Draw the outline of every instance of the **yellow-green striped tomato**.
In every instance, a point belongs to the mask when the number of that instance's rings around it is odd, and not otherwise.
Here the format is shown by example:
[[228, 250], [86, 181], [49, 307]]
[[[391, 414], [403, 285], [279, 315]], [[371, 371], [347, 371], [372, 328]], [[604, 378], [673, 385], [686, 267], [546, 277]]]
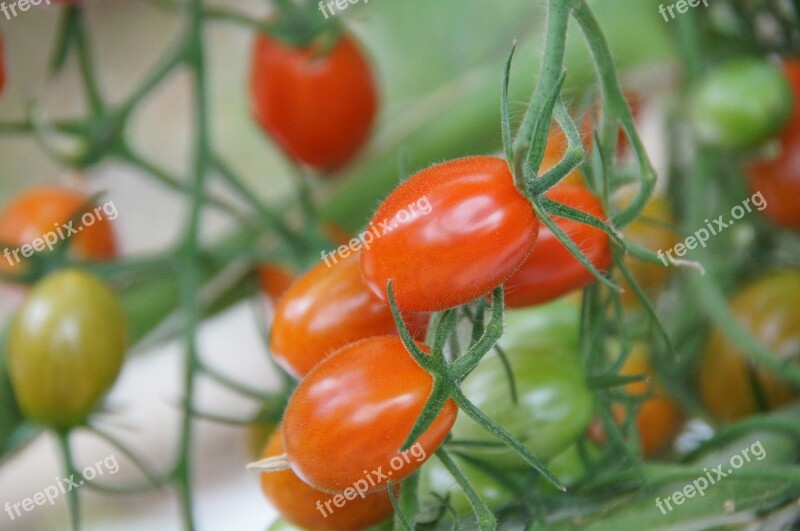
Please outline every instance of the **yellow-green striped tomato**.
[[126, 338], [125, 318], [121, 304], [115, 294], [101, 281], [79, 270], [68, 270], [50, 275], [35, 286], [11, 323], [8, 341], [8, 367], [13, 389], [23, 415], [30, 420], [58, 429], [72, 427], [83, 422], [101, 397], [111, 386], [119, 373], [124, 357]]

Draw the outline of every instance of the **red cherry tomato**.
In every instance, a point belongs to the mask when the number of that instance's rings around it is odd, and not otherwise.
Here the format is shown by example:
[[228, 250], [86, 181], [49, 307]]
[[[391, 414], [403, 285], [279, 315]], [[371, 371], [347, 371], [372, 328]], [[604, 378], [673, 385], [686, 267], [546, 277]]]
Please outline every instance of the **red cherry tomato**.
[[[504, 284], [506, 305], [511, 308], [516, 308], [535, 305], [551, 300], [592, 283], [595, 279], [591, 272], [577, 260], [546, 226], [540, 230], [537, 243], [532, 253], [515, 274]], [[608, 235], [600, 230], [581, 223], [553, 216], [554, 221], [576, 242], [595, 267], [602, 271], [611, 265], [611, 257]], [[600, 202], [589, 190], [580, 186], [559, 184], [547, 192], [546, 196], [555, 201], [605, 220], [605, 215]]]
[[[75, 256], [86, 259], [103, 260], [114, 258], [117, 254], [116, 240], [109, 217], [102, 209], [95, 213], [93, 206], [85, 206], [88, 199], [83, 193], [56, 186], [42, 186], [27, 191], [11, 200], [0, 214], [0, 241], [5, 245], [23, 246], [52, 233], [54, 238], [58, 236], [58, 244], [64, 244], [60, 235], [69, 238], [68, 245]], [[7, 257], [0, 262], [0, 270], [6, 270], [17, 265], [16, 257], [20, 258], [19, 264], [25, 261], [21, 253], [14, 256], [12, 251], [11, 260]], [[77, 233], [70, 235], [70, 230], [61, 226], [78, 217], [92, 214], [91, 225], [85, 224], [79, 219], [71, 225]]]
[[485, 295], [508, 279], [529, 255], [537, 238], [539, 223], [528, 200], [515, 188], [512, 176], [505, 161], [495, 157], [478, 156], [459, 159], [435, 165], [416, 174], [400, 185], [380, 206], [369, 223], [370, 231], [381, 234], [362, 253], [362, 273], [370, 288], [383, 299], [387, 301], [387, 283], [391, 278], [398, 307], [407, 311], [433, 311], [461, 305]]
[[[261, 475], [261, 486], [265, 496], [284, 518], [293, 524], [307, 529], [320, 530], [344, 530], [364, 529], [385, 519], [394, 512], [387, 489], [362, 496], [356, 494], [349, 499], [339, 501], [340, 507], [332, 504], [332, 495], [313, 488], [302, 481], [290, 470], [284, 471], [265, 473]], [[280, 431], [276, 431], [270, 438], [263, 452], [264, 458], [281, 455], [284, 451], [282, 437]]]
[[456, 419], [457, 405], [450, 399], [431, 425], [407, 452], [401, 453], [399, 449], [410, 432], [432, 389], [433, 378], [415, 362], [398, 337], [376, 337], [354, 343], [342, 349], [322, 362], [302, 380], [290, 399], [285, 411], [282, 430], [286, 453], [292, 469], [301, 479], [321, 490], [337, 493], [354, 486], [373, 491], [386, 487], [388, 479], [397, 483], [412, 473], [440, 446]]
[[331, 50], [323, 53], [315, 45], [298, 49], [273, 38], [261, 35], [256, 39], [251, 68], [251, 96], [253, 112], [259, 124], [292, 159], [326, 172], [340, 168], [353, 158], [368, 138], [377, 109], [377, 91], [370, 66], [354, 40], [344, 33]]
[[[324, 261], [302, 276], [282, 297], [276, 309], [271, 336], [271, 351], [274, 358], [285, 370], [297, 378], [303, 377], [327, 356], [338, 349], [355, 341], [369, 337], [396, 334], [396, 328], [390, 308], [367, 288], [361, 276], [358, 252], [328, 266]], [[415, 314], [407, 320], [412, 332], [418, 335], [424, 331], [427, 315]]]
[[755, 193], [760, 191], [767, 204], [763, 211], [764, 215], [778, 225], [800, 231], [800, 59], [789, 59], [784, 65], [784, 72], [790, 84], [795, 104], [791, 119], [779, 139], [778, 153], [774, 158], [754, 162], [748, 168], [748, 179], [751, 190]]

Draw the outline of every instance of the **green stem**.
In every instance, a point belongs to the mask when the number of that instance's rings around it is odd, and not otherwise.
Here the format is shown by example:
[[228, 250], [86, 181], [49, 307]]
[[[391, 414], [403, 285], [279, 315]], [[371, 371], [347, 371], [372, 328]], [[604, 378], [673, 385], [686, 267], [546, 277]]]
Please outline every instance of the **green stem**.
[[570, 13], [575, 4], [575, 0], [549, 0], [547, 12], [547, 27], [546, 40], [544, 48], [545, 52], [541, 72], [529, 106], [514, 142], [514, 152], [518, 154], [529, 140], [537, 120], [543, 119], [542, 112], [550, 95], [553, 86], [557, 84], [563, 72], [564, 55], [566, 46], [567, 29]]
[[460, 389], [454, 386], [451, 390], [451, 396], [458, 406], [463, 411], [481, 427], [503, 442], [518, 454], [533, 468], [541, 474], [548, 481], [561, 491], [567, 490], [557, 477], [547, 470], [544, 462], [534, 455], [521, 443], [504, 429], [498, 425], [467, 398]]
[[478, 520], [478, 526], [481, 531], [491, 531], [497, 529], [497, 521], [492, 512], [486, 504], [480, 497], [472, 485], [462, 471], [444, 448], [440, 447], [436, 452], [436, 455], [451, 475], [456, 481], [466, 496]]
[[247, 188], [240, 177], [220, 158], [216, 157], [214, 163], [220, 174], [228, 185], [259, 214], [260, 218], [265, 229], [275, 231], [291, 248], [298, 256], [303, 256], [307, 250], [305, 244], [288, 226], [281, 217], [276, 214], [263, 204], [251, 190]]
[[[616, 129], [607, 114], [611, 114], [615, 119], [620, 121], [636, 156], [641, 174], [641, 186], [635, 199], [628, 208], [614, 217], [613, 224], [618, 227], [624, 226], [638, 216], [651, 194], [656, 181], [656, 173], [638, 134], [630, 107], [621, 89], [610, 49], [600, 26], [585, 0], [581, 0], [574, 12], [575, 17], [581, 27], [592, 54], [601, 85], [604, 109], [603, 108], [604, 120], [608, 122], [603, 128], [601, 142], [608, 147], [615, 146]], [[613, 162], [613, 152], [603, 158], [603, 175], [607, 176]]]
[[194, 89], [195, 132], [191, 190], [192, 199], [181, 254], [184, 265], [181, 286], [181, 304], [186, 322], [184, 337], [186, 348], [184, 375], [185, 408], [181, 424], [179, 448], [179, 459], [175, 471], [175, 478], [179, 491], [182, 515], [187, 529], [191, 530], [195, 528], [192, 506], [192, 478], [191, 471], [193, 450], [192, 443], [193, 419], [190, 411], [194, 403], [196, 376], [200, 367], [197, 348], [197, 330], [202, 314], [197, 300], [202, 278], [199, 266], [200, 250], [200, 222], [205, 196], [205, 183], [211, 164], [209, 124], [203, 32], [202, 0], [192, 0], [188, 13], [189, 25], [187, 40], [187, 65], [191, 73]]
[[[167, 187], [173, 190], [188, 194], [192, 194], [192, 185], [183, 182], [135, 151], [127, 147], [123, 147], [118, 154], [121, 159], [145, 172]], [[231, 203], [220, 198], [209, 196], [207, 192], [203, 192], [206, 201], [212, 206], [241, 222], [248, 225], [254, 224], [246, 215], [242, 214], [239, 208]]]
[[90, 105], [93, 111], [97, 115], [101, 115], [105, 113], [105, 107], [98, 84], [96, 73], [94, 67], [90, 46], [86, 35], [86, 31], [83, 7], [79, 5], [74, 5], [69, 8], [76, 10], [76, 24], [74, 37], [77, 47], [81, 74], [85, 87]]
[[[85, 482], [79, 471], [75, 467], [72, 455], [71, 445], [69, 439], [69, 431], [60, 431], [57, 435], [64, 462], [66, 477], [72, 480], [81, 487]], [[79, 531], [81, 528], [81, 520], [79, 496], [77, 488], [70, 488], [67, 494], [70, 513], [71, 524], [73, 531]]]

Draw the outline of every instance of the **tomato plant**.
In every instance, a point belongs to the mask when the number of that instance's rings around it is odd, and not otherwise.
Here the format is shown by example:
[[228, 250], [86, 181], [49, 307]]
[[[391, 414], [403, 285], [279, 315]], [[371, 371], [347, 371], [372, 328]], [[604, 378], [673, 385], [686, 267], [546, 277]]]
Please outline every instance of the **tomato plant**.
[[13, 389], [21, 410], [28, 419], [57, 428], [67, 428], [83, 422], [101, 397], [113, 383], [122, 365], [125, 350], [126, 330], [124, 314], [117, 297], [104, 283], [79, 270], [67, 270], [49, 275], [33, 288], [12, 322], [8, 342], [8, 367]]
[[412, 473], [437, 449], [456, 420], [457, 407], [450, 399], [431, 425], [408, 451], [401, 453], [400, 448], [410, 432], [432, 388], [433, 380], [411, 357], [398, 337], [378, 337], [363, 340], [347, 346], [321, 363], [302, 380], [290, 399], [285, 412], [282, 431], [287, 456], [293, 470], [301, 479], [321, 490], [339, 493], [357, 482], [371, 491], [386, 487], [388, 479], [398, 482]]
[[[387, 490], [366, 494], [346, 492], [342, 497], [343, 501], [336, 500], [339, 505], [333, 505], [331, 501], [334, 496], [307, 485], [290, 470], [260, 474], [262, 492], [269, 501], [287, 521], [307, 529], [321, 530], [343, 530], [364, 529], [387, 518], [394, 512]], [[281, 433], [278, 429], [269, 439], [263, 451], [263, 457], [267, 458], [283, 454], [283, 443]]]
[[800, 231], [800, 60], [790, 59], [784, 63], [784, 72], [791, 86], [795, 104], [792, 120], [779, 136], [777, 144], [778, 152], [771, 157], [754, 161], [747, 168], [749, 186], [753, 192], [761, 192], [766, 203], [763, 214], [777, 225]]
[[[585, 369], [579, 356], [577, 339], [578, 321], [576, 308], [543, 307], [532, 310], [520, 310], [512, 312], [507, 325], [513, 340], [504, 350], [514, 378], [514, 395], [506, 370], [497, 353], [489, 354], [462, 384], [462, 390], [471, 401], [517, 438], [536, 455], [545, 460], [551, 458], [577, 439], [584, 431], [591, 420], [595, 409], [594, 395], [587, 383]], [[494, 466], [509, 468], [525, 466], [520, 458], [507, 447], [488, 444], [486, 448], [472, 449], [472, 455], [482, 458]], [[491, 443], [491, 436], [466, 417], [459, 416], [452, 431], [454, 439]], [[527, 333], [530, 339], [526, 342], [520, 337]], [[572, 315], [570, 320], [563, 319], [566, 312]], [[565, 312], [551, 317], [548, 312]], [[526, 326], [529, 318], [533, 326]]]
[[785, 125], [791, 114], [792, 98], [790, 87], [780, 69], [765, 60], [756, 58], [739, 58], [723, 64], [710, 73], [695, 87], [689, 101], [690, 120], [700, 141], [719, 147], [736, 149], [751, 146], [777, 132]]
[[[534, 250], [522, 265], [504, 284], [506, 305], [511, 308], [516, 308], [543, 303], [585, 286], [595, 281], [595, 277], [556, 237], [548, 228], [544, 227], [540, 231]], [[600, 229], [567, 219], [560, 218], [553, 216], [554, 222], [578, 244], [581, 250], [598, 270], [603, 271], [611, 265], [611, 254], [608, 235]], [[599, 200], [587, 189], [581, 186], [560, 184], [548, 191], [547, 196], [552, 200], [604, 220], [605, 216]]]
[[336, 170], [350, 161], [365, 143], [372, 127], [377, 109], [377, 90], [370, 65], [354, 39], [344, 32], [328, 50], [314, 44], [300, 48], [296, 48], [273, 37], [260, 34], [255, 41], [251, 66], [251, 103], [254, 116], [260, 125], [292, 159], [325, 172]]
[[[721, 421], [732, 421], [761, 411], [775, 409], [793, 400], [797, 395], [796, 389], [776, 375], [758, 366], [718, 328], [710, 332], [698, 369], [698, 387], [701, 400], [711, 415]], [[790, 360], [795, 356], [800, 337], [800, 273], [793, 270], [786, 270], [764, 276], [747, 285], [734, 295], [730, 301], [730, 309], [742, 327], [768, 346], [783, 359]]]
[[362, 254], [361, 269], [368, 286], [383, 300], [387, 300], [387, 285], [391, 279], [398, 307], [405, 311], [434, 311], [460, 305], [487, 294], [495, 287], [507, 280], [529, 255], [536, 240], [539, 225], [529, 202], [516, 188], [507, 164], [504, 160], [492, 157], [469, 157], [435, 165], [414, 175], [399, 186], [377, 209], [369, 226], [379, 228], [384, 232]]
[[[89, 197], [80, 192], [56, 186], [50, 185], [32, 188], [12, 199], [0, 213], [0, 241], [7, 245], [23, 246], [32, 244], [38, 239], [43, 245], [36, 244], [32, 249], [39, 252], [45, 249], [45, 240], [48, 234], [55, 245], [67, 244], [76, 257], [92, 260], [109, 260], [117, 255], [116, 240], [110, 220], [101, 209], [95, 216], [95, 206], [88, 204]], [[19, 254], [7, 256], [0, 263], [0, 270], [7, 270], [25, 260], [24, 255]], [[82, 224], [82, 216], [92, 214], [92, 223]]]
[[[304, 376], [328, 355], [350, 343], [367, 337], [396, 334], [396, 327], [389, 307], [369, 290], [362, 279], [360, 269], [360, 256], [357, 252], [330, 265], [323, 262], [314, 267], [289, 288], [277, 306], [271, 332], [270, 348], [273, 357], [284, 369], [297, 378]], [[424, 332], [427, 315], [415, 314], [407, 319], [414, 332]]]

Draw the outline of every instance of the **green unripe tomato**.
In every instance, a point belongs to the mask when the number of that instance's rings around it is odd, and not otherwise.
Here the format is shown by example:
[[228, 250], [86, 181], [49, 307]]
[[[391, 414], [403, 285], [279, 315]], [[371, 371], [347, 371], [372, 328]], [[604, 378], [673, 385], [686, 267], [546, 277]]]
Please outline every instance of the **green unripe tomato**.
[[793, 106], [793, 97], [789, 83], [779, 68], [762, 59], [752, 58], [743, 58], [729, 61], [712, 71], [693, 88], [689, 100], [689, 115], [691, 124], [699, 140], [705, 144], [726, 149], [739, 149], [754, 145], [779, 132], [790, 117]]
[[55, 428], [68, 428], [82, 423], [100, 398], [109, 388], [117, 377], [123, 361], [126, 341], [125, 317], [119, 299], [103, 282], [81, 271], [67, 270], [47, 277], [33, 288], [11, 323], [8, 342], [8, 365], [11, 382], [19, 406], [24, 416], [33, 421]]
[[504, 318], [504, 333], [498, 343], [505, 349], [522, 348], [534, 348], [535, 346], [548, 344], [578, 348], [579, 338], [580, 305], [573, 301], [568, 299], [561, 299], [548, 304], [529, 308], [507, 311]]
[[[464, 516], [472, 514], [473, 510], [466, 495], [444, 465], [437, 459], [430, 459], [422, 468], [420, 473], [419, 494], [420, 509], [422, 514], [438, 514], [442, 505], [441, 498], [445, 498], [458, 516]], [[496, 511], [510, 504], [517, 498], [512, 487], [500, 481], [487, 472], [461, 459], [453, 458], [477, 493], [490, 509]], [[521, 485], [523, 478], [516, 478]], [[506, 472], [513, 477], [514, 472]]]
[[[495, 352], [488, 354], [462, 384], [462, 390], [468, 398], [498, 424], [512, 434], [537, 456], [546, 460], [553, 457], [575, 441], [586, 429], [595, 411], [595, 398], [586, 381], [585, 369], [580, 358], [577, 337], [578, 311], [569, 312], [569, 308], [558, 305], [514, 312], [507, 322], [508, 338], [503, 345], [515, 379], [518, 403], [513, 403], [508, 379], [500, 358]], [[512, 450], [503, 445], [465, 415], [459, 415], [452, 430], [453, 439], [484, 442], [489, 444], [470, 448], [470, 454], [504, 469], [525, 467], [523, 460]]]

